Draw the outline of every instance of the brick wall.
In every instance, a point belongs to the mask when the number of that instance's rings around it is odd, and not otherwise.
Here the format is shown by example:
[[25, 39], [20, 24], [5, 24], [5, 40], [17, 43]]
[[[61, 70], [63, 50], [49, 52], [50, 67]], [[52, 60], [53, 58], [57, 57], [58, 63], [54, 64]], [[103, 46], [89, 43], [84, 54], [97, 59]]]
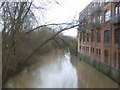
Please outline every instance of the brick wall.
[[[120, 4], [120, 2], [108, 3], [110, 2], [106, 3], [102, 3], [101, 9], [102, 10], [98, 12], [92, 11], [92, 13], [90, 16], [89, 14], [83, 18], [87, 19], [85, 21], [87, 23], [95, 17], [96, 20], [99, 14], [100, 15], [102, 16], [101, 26], [102, 24], [101, 28], [97, 29], [93, 29], [93, 30], [89, 28], [87, 28], [83, 30], [81, 31], [83, 31], [88, 34], [90, 35], [88, 40], [86, 37], [88, 36], [84, 35], [85, 38], [83, 43], [83, 38], [84, 37], [80, 37], [80, 34], [83, 35], [83, 33], [78, 32], [78, 40], [79, 49], [78, 47], [79, 52], [85, 54], [86, 56], [90, 56], [94, 59], [112, 66], [112, 67], [117, 68], [118, 68], [118, 60], [119, 62], [120, 60], [118, 55], [120, 52], [120, 44], [118, 47], [116, 43], [115, 45], [115, 36], [114, 31], [118, 28], [120, 28], [120, 24], [116, 24], [116, 25], [110, 23], [110, 21], [106, 22], [105, 21], [105, 13], [107, 9], [111, 10], [111, 15], [114, 16], [115, 14], [115, 9], [116, 5]], [[110, 36], [109, 38], [110, 42], [106, 44], [104, 42], [104, 32], [107, 30], [109, 30], [109, 36]], [[101, 38], [99, 39], [102, 40], [98, 43], [96, 39], [97, 39], [98, 36], [95, 34], [98, 32], [102, 33], [100, 35]], [[86, 7], [80, 14], [80, 15], [82, 14], [83, 15], [87, 13], [91, 9], [87, 10], [87, 12], [85, 12], [88, 8]], [[90, 33], [94, 33], [95, 37], [94, 36], [94, 40], [95, 41], [91, 42], [91, 36], [92, 36], [94, 35]], [[93, 3], [97, 4], [95, 3], [97, 2], [92, 2], [88, 5], [89, 7], [89, 9], [91, 5], [92, 8]], [[85, 20], [82, 21], [80, 17], [80, 25], [83, 25], [84, 21]], [[79, 42], [80, 38], [82, 38], [82, 41], [80, 41]], [[105, 59], [106, 60], [108, 59], [107, 63], [106, 63]], [[81, 29], [81, 28], [80, 26], [79, 29], [80, 31]], [[116, 66], [115, 63], [115, 61], [117, 62]], [[86, 27], [87, 27], [86, 23], [84, 26], [86, 25]], [[115, 60], [113, 59], [117, 59]], [[108, 58], [107, 57], [108, 55]]]

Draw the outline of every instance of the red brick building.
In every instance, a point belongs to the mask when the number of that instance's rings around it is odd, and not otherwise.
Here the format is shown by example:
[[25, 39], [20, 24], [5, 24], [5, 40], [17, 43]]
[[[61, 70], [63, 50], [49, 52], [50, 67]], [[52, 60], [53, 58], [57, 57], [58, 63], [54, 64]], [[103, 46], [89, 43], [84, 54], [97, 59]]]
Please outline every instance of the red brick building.
[[86, 56], [89, 56], [95, 60], [97, 60], [113, 67], [117, 69], [120, 64], [120, 1], [115, 2], [111, 2], [114, 0], [107, 0], [104, 2], [100, 0], [99, 0], [91, 2], [81, 13], [80, 11], [79, 18], [79, 23], [77, 39], [78, 43], [78, 52]]

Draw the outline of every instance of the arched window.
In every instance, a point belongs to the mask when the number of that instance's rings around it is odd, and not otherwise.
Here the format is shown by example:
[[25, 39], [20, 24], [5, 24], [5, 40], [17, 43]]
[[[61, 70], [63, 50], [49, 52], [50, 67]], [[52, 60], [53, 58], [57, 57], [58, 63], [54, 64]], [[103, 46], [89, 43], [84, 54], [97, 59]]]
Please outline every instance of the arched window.
[[87, 42], [89, 42], [89, 33], [85, 34], [87, 35]]
[[99, 31], [97, 33], [97, 42], [99, 43], [101, 39], [101, 35]]
[[109, 43], [110, 39], [110, 34], [109, 30], [106, 30], [104, 33], [104, 43]]
[[119, 28], [114, 31], [115, 41], [116, 44], [120, 44], [120, 28]]
[[80, 44], [82, 42], [83, 34], [84, 33], [80, 33], [80, 37], [79, 35], [80, 39], [79, 37]]
[[93, 31], [91, 34], [91, 42], [94, 42], [94, 38], [95, 38]]
[[102, 16], [100, 14], [98, 17], [98, 21], [100, 24], [102, 20]]
[[111, 16], [111, 10], [106, 10], [105, 15], [105, 21], [109, 21]]
[[104, 53], [104, 60], [105, 64], [108, 64], [108, 50], [105, 50]]
[[83, 42], [85, 42], [85, 34], [84, 32], [82, 36], [83, 38]]
[[117, 52], [114, 52], [114, 57], [113, 62], [115, 68], [117, 64]]
[[115, 8], [115, 12], [116, 16], [118, 14], [120, 14], [120, 4], [118, 4]]
[[120, 58], [120, 51], [118, 54], [118, 70], [120, 67], [120, 60], [119, 62]]

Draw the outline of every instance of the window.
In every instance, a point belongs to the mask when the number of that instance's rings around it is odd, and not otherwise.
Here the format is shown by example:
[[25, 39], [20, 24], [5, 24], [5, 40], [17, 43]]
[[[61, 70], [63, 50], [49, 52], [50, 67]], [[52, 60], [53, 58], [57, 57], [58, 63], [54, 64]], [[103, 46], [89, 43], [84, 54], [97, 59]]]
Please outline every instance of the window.
[[98, 56], [98, 49], [96, 49], [96, 53]]
[[85, 42], [85, 37], [83, 37], [83, 42]]
[[99, 48], [99, 54], [98, 52], [99, 56], [99, 61], [100, 59], [101, 50]]
[[91, 48], [91, 54], [92, 52], [92, 46]]
[[104, 33], [104, 43], [109, 43], [110, 39], [110, 35], [109, 30], [106, 30]]
[[83, 33], [82, 37], [83, 35], [83, 42], [85, 42], [85, 34]]
[[87, 33], [87, 42], [89, 42], [89, 33]]
[[90, 8], [88, 8], [88, 15], [90, 15]]
[[114, 33], [115, 38], [115, 42], [116, 44], [120, 44], [120, 28], [118, 29], [116, 29]]
[[102, 6], [103, 0], [100, 0], [100, 6]]
[[100, 14], [98, 17], [98, 21], [100, 24], [102, 20], [102, 16]]
[[86, 47], [86, 51], [90, 52], [89, 51], [89, 47]]
[[94, 42], [94, 33], [92, 31], [91, 36], [91, 42]]
[[120, 51], [118, 54], [118, 69], [120, 69]]
[[93, 7], [95, 7], [95, 3], [93, 3]]
[[81, 46], [80, 44], [80, 48], [81, 50]]
[[99, 6], [100, 4], [100, 0], [98, 0], [97, 4], [98, 3]]
[[120, 4], [118, 4], [115, 8], [115, 12], [116, 16], [118, 14], [120, 14]]
[[106, 10], [105, 15], [105, 21], [109, 21], [111, 16], [111, 10]]
[[107, 65], [108, 61], [108, 50], [105, 50], [104, 55], [104, 61]]
[[101, 50], [99, 48], [99, 55], [101, 55]]
[[95, 21], [95, 16], [92, 20], [95, 24], [96, 19]]
[[101, 37], [100, 34], [101, 36], [100, 32], [97, 32], [97, 42], [99, 43], [101, 39]]
[[94, 47], [93, 49], [93, 54], [94, 52]]
[[81, 43], [82, 39], [82, 34], [80, 34], [80, 39], [79, 37]]
[[114, 67], [116, 67], [117, 61], [117, 53], [115, 51], [114, 56], [114, 62], [113, 60]]
[[97, 60], [100, 60], [100, 49], [96, 49]]
[[85, 50], [85, 46], [84, 45], [83, 50]]
[[94, 53], [94, 48], [91, 47], [91, 53]]
[[111, 0], [105, 0], [105, 2], [109, 2]]

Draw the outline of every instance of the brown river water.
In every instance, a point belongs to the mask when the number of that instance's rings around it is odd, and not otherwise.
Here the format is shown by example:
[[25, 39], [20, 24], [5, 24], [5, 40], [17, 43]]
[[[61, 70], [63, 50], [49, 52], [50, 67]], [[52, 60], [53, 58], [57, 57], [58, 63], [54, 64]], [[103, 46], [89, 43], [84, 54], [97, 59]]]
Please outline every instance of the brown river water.
[[73, 57], [73, 60], [71, 60], [70, 55], [70, 53], [65, 51], [60, 50], [56, 50], [52, 52], [40, 57], [37, 63], [36, 63], [30, 67], [28, 71], [26, 69], [18, 75], [13, 78], [12, 78], [6, 83], [5, 87], [8, 88], [118, 88], [118, 84], [106, 76], [102, 73], [96, 70], [96, 69], [82, 61], [80, 61], [75, 57]]

